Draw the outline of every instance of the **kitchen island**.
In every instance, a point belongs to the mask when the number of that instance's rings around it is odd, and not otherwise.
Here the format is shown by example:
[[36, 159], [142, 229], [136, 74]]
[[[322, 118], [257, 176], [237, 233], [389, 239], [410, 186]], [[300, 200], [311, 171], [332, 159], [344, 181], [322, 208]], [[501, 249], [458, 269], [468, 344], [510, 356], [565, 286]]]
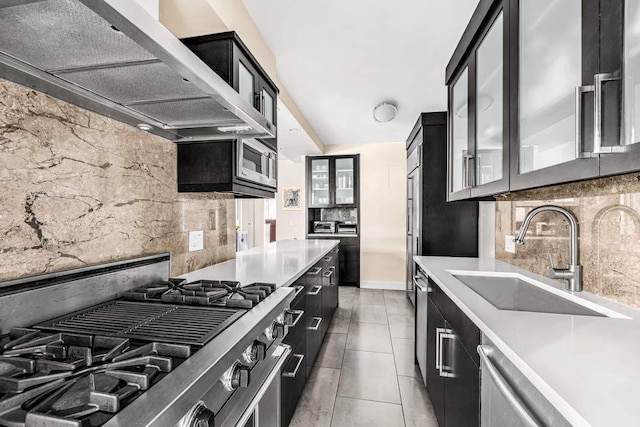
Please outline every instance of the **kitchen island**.
[[[494, 259], [437, 257], [415, 257], [414, 261], [446, 295], [479, 329], [572, 426], [627, 426], [638, 425], [640, 410], [636, 402], [640, 392], [640, 345], [636, 338], [640, 330], [640, 318], [638, 311], [586, 292], [572, 293], [564, 290], [563, 284]], [[542, 283], [592, 309], [597, 310], [606, 316], [570, 315], [498, 309], [456, 277], [465, 272], [493, 275], [516, 275]]]
[[203, 279], [212, 280], [223, 280], [238, 281], [245, 285], [257, 282], [272, 283], [279, 287], [291, 285], [340, 243], [339, 240], [303, 240], [294, 239], [273, 242], [269, 244], [237, 253], [236, 258], [179, 276], [190, 282]]

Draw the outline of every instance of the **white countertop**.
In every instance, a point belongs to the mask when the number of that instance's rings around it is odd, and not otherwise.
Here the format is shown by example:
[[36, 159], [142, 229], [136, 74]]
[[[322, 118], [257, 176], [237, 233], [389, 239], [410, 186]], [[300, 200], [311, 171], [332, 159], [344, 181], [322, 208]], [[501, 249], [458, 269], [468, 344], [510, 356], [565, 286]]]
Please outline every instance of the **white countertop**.
[[278, 287], [290, 285], [336, 246], [341, 242], [337, 240], [315, 239], [317, 240], [287, 240], [279, 241], [237, 253], [236, 258], [180, 276], [190, 281], [205, 279], [212, 280], [225, 280], [240, 281], [242, 285], [248, 285], [256, 282], [273, 283]]
[[518, 273], [552, 286], [565, 292], [564, 285], [509, 264], [493, 259], [438, 257], [415, 257], [414, 259], [496, 346], [546, 397], [567, 420], [576, 426], [640, 426], [640, 312], [586, 292], [576, 293], [572, 295], [612, 310], [631, 319], [567, 315], [499, 310], [453, 276], [447, 270], [457, 270]]

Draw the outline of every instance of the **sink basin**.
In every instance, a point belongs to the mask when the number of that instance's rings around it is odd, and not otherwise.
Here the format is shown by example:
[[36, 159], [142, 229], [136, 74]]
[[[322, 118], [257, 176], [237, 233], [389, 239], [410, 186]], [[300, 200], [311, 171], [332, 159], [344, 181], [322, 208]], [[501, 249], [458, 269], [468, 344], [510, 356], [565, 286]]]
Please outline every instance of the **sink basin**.
[[501, 310], [522, 311], [531, 312], [600, 317], [628, 318], [628, 317], [568, 293], [562, 291], [546, 284], [516, 273], [503, 273], [464, 271], [449, 271], [453, 276], [495, 307]]

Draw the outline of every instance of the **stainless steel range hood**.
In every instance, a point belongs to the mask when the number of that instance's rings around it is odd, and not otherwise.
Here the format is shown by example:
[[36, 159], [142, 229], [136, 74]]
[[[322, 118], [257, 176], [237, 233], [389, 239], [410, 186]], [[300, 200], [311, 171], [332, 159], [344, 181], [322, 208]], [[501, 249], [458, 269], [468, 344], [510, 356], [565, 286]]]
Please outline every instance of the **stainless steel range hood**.
[[236, 136], [269, 138], [275, 136], [276, 128], [263, 116], [134, 0], [0, 0], [0, 77], [7, 79], [98, 113], [146, 130], [176, 142], [232, 138]]

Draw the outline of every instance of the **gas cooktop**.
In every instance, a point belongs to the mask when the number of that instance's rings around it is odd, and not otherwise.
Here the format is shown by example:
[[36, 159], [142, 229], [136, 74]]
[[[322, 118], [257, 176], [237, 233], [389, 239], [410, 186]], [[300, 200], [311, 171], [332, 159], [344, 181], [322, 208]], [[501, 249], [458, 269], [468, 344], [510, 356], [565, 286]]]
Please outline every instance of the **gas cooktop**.
[[239, 282], [204, 280], [192, 283], [175, 279], [159, 282], [127, 291], [123, 298], [102, 303], [39, 323], [30, 328], [12, 328], [10, 334], [0, 339], [0, 426], [95, 426], [102, 425], [259, 303], [275, 290], [275, 285], [259, 283], [241, 287]]

